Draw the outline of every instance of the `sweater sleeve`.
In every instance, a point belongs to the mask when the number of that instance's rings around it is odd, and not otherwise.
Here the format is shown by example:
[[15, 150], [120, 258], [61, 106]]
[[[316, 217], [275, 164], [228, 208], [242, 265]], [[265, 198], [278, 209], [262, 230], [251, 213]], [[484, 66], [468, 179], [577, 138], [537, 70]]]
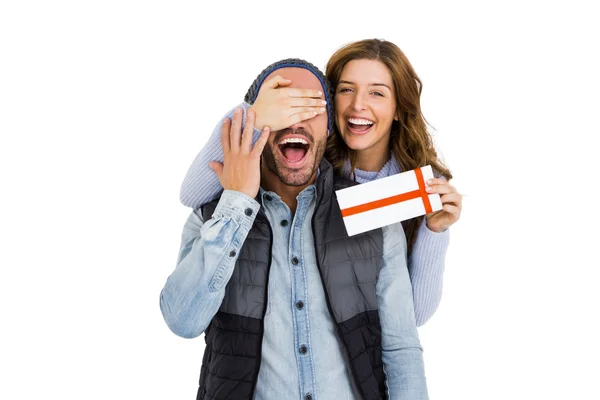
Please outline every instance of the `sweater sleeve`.
[[438, 233], [431, 231], [426, 225], [425, 217], [419, 229], [411, 255], [408, 261], [408, 267], [413, 290], [413, 297], [416, 322], [417, 326], [421, 326], [430, 319], [437, 309], [441, 301], [443, 281], [443, 275], [445, 267], [445, 258], [449, 242], [449, 230]]
[[[211, 201], [219, 196], [223, 190], [217, 176], [210, 168], [208, 164], [212, 161], [217, 161], [223, 163], [224, 159], [223, 151], [221, 145], [221, 131], [224, 120], [228, 118], [232, 119], [235, 111], [240, 106], [243, 110], [243, 126], [245, 126], [247, 114], [247, 109], [251, 106], [245, 102], [233, 108], [220, 119], [205, 145], [200, 151], [189, 168], [181, 186], [180, 193], [180, 201], [184, 205], [195, 209]], [[261, 131], [255, 128], [252, 143], [253, 145], [260, 136]]]

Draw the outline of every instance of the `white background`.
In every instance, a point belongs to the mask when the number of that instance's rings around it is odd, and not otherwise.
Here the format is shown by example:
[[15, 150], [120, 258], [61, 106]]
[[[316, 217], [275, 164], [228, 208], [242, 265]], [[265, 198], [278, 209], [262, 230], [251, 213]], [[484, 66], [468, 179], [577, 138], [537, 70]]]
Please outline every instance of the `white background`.
[[391, 40], [404, 49], [424, 83], [422, 103], [425, 116], [435, 128], [436, 146], [456, 177], [454, 183], [465, 196], [462, 219], [452, 228], [442, 304], [432, 319], [420, 329], [431, 399], [600, 399], [599, 376], [598, 273], [597, 156], [599, 76], [597, 16], [587, 2], [526, 1], [380, 2], [270, 2], [130, 1], [12, 1], [0, 5], [0, 268], [0, 358], [2, 399], [195, 399], [204, 339], [182, 340], [169, 331], [159, 311], [159, 292], [175, 265], [181, 230], [190, 210], [179, 204], [179, 186], [191, 161], [222, 114], [243, 99], [248, 86], [266, 65], [286, 57], [306, 58], [322, 69], [332, 52], [349, 41], [374, 37]]

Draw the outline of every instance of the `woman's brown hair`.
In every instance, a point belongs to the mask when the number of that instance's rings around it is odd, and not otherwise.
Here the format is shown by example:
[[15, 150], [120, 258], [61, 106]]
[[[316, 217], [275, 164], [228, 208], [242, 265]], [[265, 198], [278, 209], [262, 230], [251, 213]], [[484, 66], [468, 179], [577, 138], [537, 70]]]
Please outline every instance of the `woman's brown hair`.
[[[347, 44], [335, 52], [330, 58], [326, 67], [326, 75], [332, 84], [334, 93], [337, 93], [337, 86], [344, 67], [350, 61], [363, 59], [381, 61], [388, 69], [392, 77], [397, 105], [398, 121], [394, 121], [391, 127], [390, 148], [399, 164], [402, 171], [408, 171], [430, 164], [437, 176], [441, 175], [449, 181], [452, 177], [449, 170], [438, 158], [431, 135], [427, 130], [427, 123], [421, 111], [420, 100], [422, 89], [422, 83], [413, 68], [408, 59], [398, 46], [388, 41], [377, 39], [368, 39]], [[329, 136], [326, 149], [326, 157], [332, 164], [336, 173], [341, 174], [347, 161], [350, 161], [351, 171], [355, 170], [356, 152], [348, 147], [343, 140], [335, 126], [332, 132]], [[424, 217], [422, 216], [403, 222], [407, 240], [409, 255], [416, 240], [419, 227]]]

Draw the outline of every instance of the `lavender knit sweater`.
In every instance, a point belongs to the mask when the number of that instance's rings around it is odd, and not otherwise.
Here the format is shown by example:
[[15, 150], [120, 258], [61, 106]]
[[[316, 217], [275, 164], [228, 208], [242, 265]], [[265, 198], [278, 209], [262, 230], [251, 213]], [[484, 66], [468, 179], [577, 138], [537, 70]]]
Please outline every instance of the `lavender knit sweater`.
[[[413, 290], [414, 307], [417, 326], [423, 325], [435, 312], [441, 300], [446, 253], [449, 243], [449, 230], [437, 234], [428, 229], [424, 220], [419, 229], [417, 238], [408, 262], [408, 266]], [[208, 166], [209, 161], [216, 161], [223, 162], [223, 153], [220, 141], [221, 129], [224, 118], [233, 118], [234, 110], [239, 107], [243, 108], [243, 122], [245, 126], [246, 112], [250, 105], [246, 103], [242, 103], [231, 110], [219, 121], [207, 142], [196, 157], [189, 169], [182, 184], [180, 195], [181, 202], [188, 207], [197, 208], [219, 196], [223, 190], [216, 175]], [[355, 170], [357, 182], [363, 183], [402, 172], [393, 156], [378, 172]], [[254, 128], [253, 145], [262, 132]]]

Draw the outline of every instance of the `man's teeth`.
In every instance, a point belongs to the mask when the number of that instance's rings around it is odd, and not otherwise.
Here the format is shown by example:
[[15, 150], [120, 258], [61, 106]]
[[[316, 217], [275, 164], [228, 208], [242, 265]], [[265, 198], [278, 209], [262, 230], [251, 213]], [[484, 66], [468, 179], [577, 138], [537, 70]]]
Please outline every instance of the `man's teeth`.
[[348, 121], [349, 122], [356, 125], [372, 125], [375, 123], [373, 122], [365, 119], [349, 118]]
[[298, 143], [304, 145], [308, 145], [308, 143], [306, 140], [299, 138], [287, 138], [280, 142], [280, 145], [284, 145], [290, 143]]

